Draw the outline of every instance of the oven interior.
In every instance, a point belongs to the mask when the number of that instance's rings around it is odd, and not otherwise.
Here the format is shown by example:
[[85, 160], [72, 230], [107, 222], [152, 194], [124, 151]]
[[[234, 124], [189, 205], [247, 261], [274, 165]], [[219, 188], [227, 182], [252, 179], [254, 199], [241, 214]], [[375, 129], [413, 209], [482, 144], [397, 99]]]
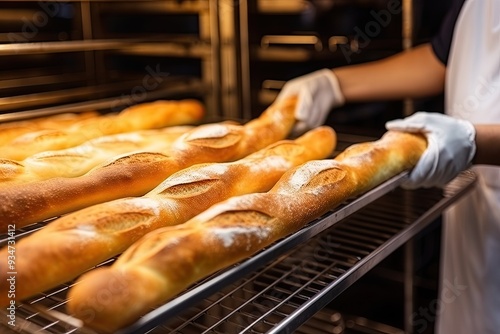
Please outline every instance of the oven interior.
[[[103, 113], [116, 112], [133, 104], [161, 99], [197, 98], [207, 105], [207, 119], [248, 119], [258, 116], [275, 98], [286, 81], [318, 69], [355, 64], [386, 57], [428, 40], [437, 29], [448, 2], [377, 0], [135, 0], [73, 0], [69, 1], [0, 1], [0, 122], [60, 113], [97, 110]], [[432, 333], [433, 315], [425, 317], [420, 310], [435, 307], [441, 228], [439, 214], [466, 190], [473, 177], [461, 176], [449, 195], [436, 190], [411, 192], [393, 189], [322, 232], [315, 234], [259, 264], [259, 269], [234, 277], [225, 288], [187, 306], [169, 317], [162, 316], [145, 325], [139, 324], [128, 332], [175, 333], [223, 333], [252, 332], [275, 333], [292, 330], [298, 333]], [[331, 114], [326, 122], [340, 132], [344, 146], [382, 134], [386, 120], [403, 116], [419, 109], [428, 110], [442, 108], [442, 96], [430, 99], [348, 104]], [[62, 333], [87, 332], [62, 321], [65, 286], [19, 308], [18, 313], [25, 320], [19, 332]], [[18, 234], [29, 233], [45, 224], [40, 223]]]

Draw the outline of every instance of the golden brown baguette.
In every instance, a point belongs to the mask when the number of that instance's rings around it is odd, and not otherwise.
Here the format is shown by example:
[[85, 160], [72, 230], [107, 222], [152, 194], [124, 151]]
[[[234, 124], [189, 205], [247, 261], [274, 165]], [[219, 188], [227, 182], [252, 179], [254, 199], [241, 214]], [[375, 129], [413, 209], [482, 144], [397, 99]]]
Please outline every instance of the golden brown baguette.
[[45, 180], [56, 177], [76, 177], [84, 174], [105, 161], [121, 154], [141, 151], [160, 152], [166, 152], [175, 140], [188, 131], [193, 129], [193, 126], [173, 126], [160, 129], [136, 131], [105, 136], [92, 139], [80, 145], [61, 150], [40, 152], [21, 161], [0, 159], [0, 189], [5, 186], [10, 185]]
[[15, 160], [21, 160], [40, 152], [63, 149], [79, 145], [91, 139], [107, 135], [149, 129], [160, 128], [168, 126], [193, 124], [199, 121], [204, 115], [204, 108], [198, 100], [189, 100], [175, 101], [158, 101], [140, 104], [130, 107], [117, 114], [112, 114], [86, 119], [76, 123], [65, 129], [53, 130], [44, 130], [27, 133], [13, 140], [1, 147], [0, 152], [0, 158]]
[[[336, 141], [335, 133], [331, 128], [323, 127], [311, 131], [294, 141], [286, 140], [278, 142], [235, 162], [198, 164], [175, 173], [145, 196], [121, 199], [96, 205], [73, 213], [53, 221], [39, 231], [17, 242], [16, 247], [16, 299], [19, 301], [73, 279], [92, 267], [120, 253], [146, 233], [161, 227], [181, 224], [214, 204], [232, 196], [249, 193], [268, 191], [288, 169], [310, 160], [325, 158], [332, 154]], [[8, 297], [8, 284], [0, 285], [0, 305], [6, 306], [9, 302]], [[0, 259], [7, 261], [8, 249], [4, 248], [0, 252]], [[6, 280], [9, 276], [4, 272], [0, 272], [0, 280]]]
[[[424, 137], [405, 133], [389, 132], [377, 142], [359, 144], [348, 149], [335, 160], [319, 160], [308, 162], [287, 172], [269, 192], [249, 194], [230, 198], [213, 206], [185, 223], [177, 226], [161, 228], [149, 233], [126, 250], [113, 265], [96, 269], [84, 274], [69, 292], [68, 311], [89, 326], [107, 332], [112, 332], [133, 322], [152, 308], [172, 298], [197, 281], [219, 270], [244, 259], [276, 241], [296, 231], [309, 222], [353, 196], [362, 193], [395, 175], [415, 165], [426, 146]], [[99, 296], [106, 296], [105, 303]]]
[[151, 190], [173, 173], [198, 163], [231, 161], [239, 159], [286, 137], [290, 131], [295, 121], [294, 116], [295, 98], [272, 105], [259, 117], [243, 125], [220, 123], [201, 125], [183, 135], [172, 144], [170, 151], [165, 153], [145, 152], [124, 155], [96, 167], [89, 172], [79, 177], [69, 178], [54, 178], [42, 181], [3, 187], [0, 191], [0, 231], [5, 231], [8, 224], [14, 224], [17, 228], [46, 219], [81, 209], [96, 204], [124, 197], [141, 196]]
[[18, 121], [13, 121], [4, 123], [0, 123], [0, 145], [3, 145], [9, 142], [15, 138], [27, 133], [42, 130], [51, 130], [64, 129], [82, 120], [99, 116], [100, 114], [95, 111], [87, 111], [89, 112], [75, 113], [65, 113], [57, 115], [40, 117], [28, 120]]

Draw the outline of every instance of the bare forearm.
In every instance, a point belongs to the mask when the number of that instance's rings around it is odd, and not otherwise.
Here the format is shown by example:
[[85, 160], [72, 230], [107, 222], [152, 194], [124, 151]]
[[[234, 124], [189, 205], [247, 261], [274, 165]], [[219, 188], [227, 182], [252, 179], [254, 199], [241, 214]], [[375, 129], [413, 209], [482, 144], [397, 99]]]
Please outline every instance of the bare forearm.
[[382, 60], [356, 65], [338, 67], [333, 70], [337, 77], [346, 102], [358, 102], [410, 98], [417, 98], [436, 95], [442, 92], [444, 88], [445, 66], [436, 58], [430, 44], [425, 44]]
[[476, 134], [476, 153], [473, 162], [477, 164], [500, 165], [500, 124], [484, 125], [475, 124]]

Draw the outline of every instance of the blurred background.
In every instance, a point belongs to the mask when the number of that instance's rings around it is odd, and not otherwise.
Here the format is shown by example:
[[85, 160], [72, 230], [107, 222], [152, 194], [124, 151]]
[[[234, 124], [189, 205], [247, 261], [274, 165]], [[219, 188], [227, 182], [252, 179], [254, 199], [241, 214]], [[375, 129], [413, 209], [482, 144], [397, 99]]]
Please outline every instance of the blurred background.
[[[207, 105], [211, 116], [249, 119], [258, 115], [273, 101], [285, 81], [318, 69], [347, 65], [382, 58], [428, 40], [438, 28], [448, 1], [434, 2], [427, 0], [179, 0], [107, 1], [0, 1], [0, 113], [43, 109], [46, 114], [59, 109], [47, 107], [63, 106], [67, 109], [120, 110], [128, 105], [155, 99], [193, 97], [203, 100]], [[439, 109], [441, 101], [437, 98], [430, 101], [397, 101], [349, 105], [330, 115], [329, 123], [374, 127], [379, 127], [385, 120], [420, 108]]]

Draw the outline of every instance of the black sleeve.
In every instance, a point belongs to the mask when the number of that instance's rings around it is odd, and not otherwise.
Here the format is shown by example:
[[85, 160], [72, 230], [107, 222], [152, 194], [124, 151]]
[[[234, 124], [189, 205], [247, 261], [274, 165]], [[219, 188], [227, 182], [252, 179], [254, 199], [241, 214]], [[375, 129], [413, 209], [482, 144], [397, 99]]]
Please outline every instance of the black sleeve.
[[444, 19], [436, 36], [432, 37], [431, 44], [433, 49], [438, 59], [439, 59], [445, 64], [447, 63], [451, 45], [455, 24], [461, 9], [465, 0], [455, 0], [452, 5], [450, 9]]

